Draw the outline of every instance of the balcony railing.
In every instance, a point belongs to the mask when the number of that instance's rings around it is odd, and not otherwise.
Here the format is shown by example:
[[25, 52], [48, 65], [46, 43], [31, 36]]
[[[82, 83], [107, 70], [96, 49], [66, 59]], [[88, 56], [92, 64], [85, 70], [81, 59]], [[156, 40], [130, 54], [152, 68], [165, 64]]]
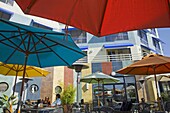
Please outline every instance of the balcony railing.
[[138, 60], [142, 60], [140, 59], [144, 56], [140, 54], [115, 54], [113, 55], [103, 55], [91, 56], [89, 57], [87, 56], [77, 61], [79, 63], [90, 63], [90, 62], [94, 63], [105, 62], [120, 61], [127, 61]]

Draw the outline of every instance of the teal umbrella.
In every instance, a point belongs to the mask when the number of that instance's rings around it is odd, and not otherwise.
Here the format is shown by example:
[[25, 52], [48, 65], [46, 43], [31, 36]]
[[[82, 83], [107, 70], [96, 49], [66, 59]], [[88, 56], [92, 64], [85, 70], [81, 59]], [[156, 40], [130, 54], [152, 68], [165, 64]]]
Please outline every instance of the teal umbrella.
[[[105, 74], [101, 72], [95, 72], [95, 73], [85, 76], [84, 77], [80, 79], [80, 82], [90, 83], [94, 83], [98, 84], [98, 89], [99, 87], [100, 82], [101, 84], [108, 83], [115, 83], [120, 81], [120, 80], [111, 76]], [[98, 107], [99, 105], [99, 97], [98, 99]]]
[[22, 84], [21, 87], [20, 100], [18, 101], [21, 101], [22, 94], [24, 82], [26, 67], [26, 65], [36, 66], [39, 67], [60, 66], [69, 66], [79, 59], [85, 56], [85, 54], [76, 45], [73, 41], [70, 35], [66, 35], [63, 33], [56, 32], [39, 28], [23, 25], [0, 19], [0, 61], [4, 63], [13, 64], [17, 64], [24, 65], [23, 78]]
[[39, 28], [36, 28], [31, 26], [27, 26], [7, 21], [0, 19], [0, 61], [10, 64], [19, 64], [21, 65], [25, 64], [25, 60], [27, 57], [27, 65], [31, 65], [39, 67], [60, 66], [69, 66], [79, 59], [85, 56], [85, 55], [78, 47], [73, 41], [69, 34], [67, 36], [63, 33], [56, 32]]

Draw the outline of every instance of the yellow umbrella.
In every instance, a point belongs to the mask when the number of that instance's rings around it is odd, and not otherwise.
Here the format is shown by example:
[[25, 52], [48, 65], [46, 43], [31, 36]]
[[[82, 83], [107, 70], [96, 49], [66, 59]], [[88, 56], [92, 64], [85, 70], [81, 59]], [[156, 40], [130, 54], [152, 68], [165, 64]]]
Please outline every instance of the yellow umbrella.
[[[5, 76], [16, 76], [15, 81], [14, 89], [13, 93], [13, 95], [15, 91], [16, 81], [18, 76], [23, 76], [24, 66], [25, 65], [11, 64], [5, 64], [1, 62], [0, 63], [0, 74], [3, 74]], [[28, 77], [46, 77], [50, 72], [47, 71], [43, 69], [37, 67], [31, 66], [26, 66], [26, 72], [25, 76]]]

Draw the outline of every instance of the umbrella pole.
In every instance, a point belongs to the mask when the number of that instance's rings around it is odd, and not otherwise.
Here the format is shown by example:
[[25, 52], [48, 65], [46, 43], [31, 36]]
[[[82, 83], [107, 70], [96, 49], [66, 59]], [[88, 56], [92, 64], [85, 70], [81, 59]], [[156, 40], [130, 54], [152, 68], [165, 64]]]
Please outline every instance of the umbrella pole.
[[77, 72], [77, 104], [79, 107], [79, 72]]
[[16, 83], [18, 75], [18, 71], [16, 71], [15, 83], [14, 84], [13, 95], [14, 95], [16, 87]]
[[[158, 90], [157, 79], [155, 71], [155, 66], [153, 67], [154, 71], [154, 75], [156, 88], [157, 94], [157, 98], [159, 110], [163, 111], [162, 110], [162, 101], [160, 97], [159, 96]], [[164, 108], [164, 107], [163, 106], [163, 108]]]
[[161, 104], [158, 92], [157, 80], [155, 72], [155, 68], [154, 70], [154, 75], [156, 88], [157, 96], [157, 98], [159, 110], [161, 110]]
[[17, 106], [17, 110], [16, 108], [17, 113], [20, 113], [20, 109], [21, 105], [20, 107], [21, 103], [22, 96], [24, 85], [25, 80], [23, 79], [25, 79], [26, 69], [27, 62], [28, 58], [28, 54], [26, 54], [25, 59], [24, 65], [23, 78], [21, 88], [19, 100]]
[[[100, 106], [99, 94], [98, 97], [98, 106]], [[98, 81], [98, 92], [99, 90], [99, 79]]]
[[155, 82], [157, 94], [157, 98], [159, 98], [158, 90], [157, 81], [156, 74], [154, 74]]

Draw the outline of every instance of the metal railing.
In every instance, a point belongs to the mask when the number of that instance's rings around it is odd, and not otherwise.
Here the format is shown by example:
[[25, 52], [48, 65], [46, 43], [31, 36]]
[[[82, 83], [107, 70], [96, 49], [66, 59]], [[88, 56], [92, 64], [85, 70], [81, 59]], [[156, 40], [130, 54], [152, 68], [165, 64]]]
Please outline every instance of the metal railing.
[[90, 63], [105, 62], [120, 61], [127, 61], [138, 60], [142, 60], [140, 59], [144, 56], [140, 54], [114, 54], [112, 55], [103, 55], [91, 56], [87, 56], [83, 58], [82, 58], [75, 62], [82, 63], [89, 63], [92, 62]]

